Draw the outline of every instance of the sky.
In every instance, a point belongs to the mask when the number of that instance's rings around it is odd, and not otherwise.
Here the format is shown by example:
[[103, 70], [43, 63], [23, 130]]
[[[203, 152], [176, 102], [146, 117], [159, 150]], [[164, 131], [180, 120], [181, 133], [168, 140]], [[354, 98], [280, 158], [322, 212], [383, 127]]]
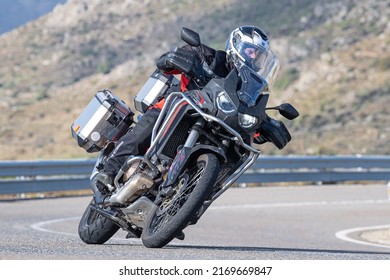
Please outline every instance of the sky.
[[43, 15], [50, 12], [58, 3], [65, 3], [67, 0], [0, 0], [0, 35], [22, 25]]

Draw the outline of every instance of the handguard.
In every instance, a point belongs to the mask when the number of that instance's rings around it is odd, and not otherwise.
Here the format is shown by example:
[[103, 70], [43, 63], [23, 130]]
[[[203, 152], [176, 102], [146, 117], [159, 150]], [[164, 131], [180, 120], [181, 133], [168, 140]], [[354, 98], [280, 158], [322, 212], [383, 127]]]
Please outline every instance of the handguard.
[[268, 117], [261, 127], [258, 131], [261, 134], [253, 140], [257, 144], [262, 144], [266, 142], [270, 142], [274, 144], [280, 150], [284, 148], [291, 139], [291, 136], [289, 132], [283, 123], [284, 122], [278, 121], [276, 120]]
[[164, 70], [172, 69], [173, 70], [177, 70], [181, 72], [198, 81], [204, 81], [205, 76], [201, 61], [197, 54], [191, 51], [187, 50], [183, 48], [176, 48], [160, 58], [157, 64], [158, 68]]

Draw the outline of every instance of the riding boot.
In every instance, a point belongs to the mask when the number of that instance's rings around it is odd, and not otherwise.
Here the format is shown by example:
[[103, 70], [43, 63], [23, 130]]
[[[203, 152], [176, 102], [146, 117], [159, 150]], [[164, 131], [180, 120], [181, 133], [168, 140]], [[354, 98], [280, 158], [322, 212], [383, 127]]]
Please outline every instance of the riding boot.
[[127, 133], [116, 143], [116, 147], [108, 159], [103, 169], [106, 173], [111, 174], [116, 174], [131, 155], [141, 155], [145, 154], [150, 144], [151, 137], [154, 125], [156, 122], [160, 112], [160, 109], [152, 108], [146, 112], [132, 130]]

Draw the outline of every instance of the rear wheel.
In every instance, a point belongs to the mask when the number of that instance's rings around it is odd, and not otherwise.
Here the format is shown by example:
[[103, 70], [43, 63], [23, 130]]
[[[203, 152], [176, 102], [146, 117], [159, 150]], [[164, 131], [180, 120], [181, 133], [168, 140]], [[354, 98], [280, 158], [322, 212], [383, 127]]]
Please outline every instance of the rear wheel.
[[187, 226], [210, 194], [220, 169], [220, 162], [214, 154], [203, 154], [194, 163], [182, 173], [178, 181], [174, 187], [172, 194], [164, 198], [159, 206], [156, 206], [151, 212], [145, 227], [142, 233], [142, 242], [146, 247], [155, 248], [159, 248], [165, 246]]
[[79, 236], [84, 243], [91, 244], [102, 244], [109, 240], [118, 230], [119, 226], [114, 223], [113, 221], [93, 210], [89, 207], [94, 204], [92, 200], [86, 209], [80, 221], [78, 229]]

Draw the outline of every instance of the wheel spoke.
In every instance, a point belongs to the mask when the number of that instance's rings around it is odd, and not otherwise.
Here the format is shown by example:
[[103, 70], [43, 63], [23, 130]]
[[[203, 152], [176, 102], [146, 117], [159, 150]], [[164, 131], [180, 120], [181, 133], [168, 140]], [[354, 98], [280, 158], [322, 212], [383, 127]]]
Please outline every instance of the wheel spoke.
[[193, 190], [198, 183], [201, 177], [204, 172], [204, 165], [202, 164], [201, 166], [197, 166], [196, 169], [189, 170], [189, 181], [182, 186], [178, 186], [179, 188], [177, 192], [173, 197], [167, 199], [171, 199], [166, 204], [164, 201], [160, 207], [160, 213], [156, 215], [156, 219], [153, 222], [154, 226], [153, 227], [153, 233], [157, 232], [167, 224], [178, 212], [187, 200], [191, 194]]

